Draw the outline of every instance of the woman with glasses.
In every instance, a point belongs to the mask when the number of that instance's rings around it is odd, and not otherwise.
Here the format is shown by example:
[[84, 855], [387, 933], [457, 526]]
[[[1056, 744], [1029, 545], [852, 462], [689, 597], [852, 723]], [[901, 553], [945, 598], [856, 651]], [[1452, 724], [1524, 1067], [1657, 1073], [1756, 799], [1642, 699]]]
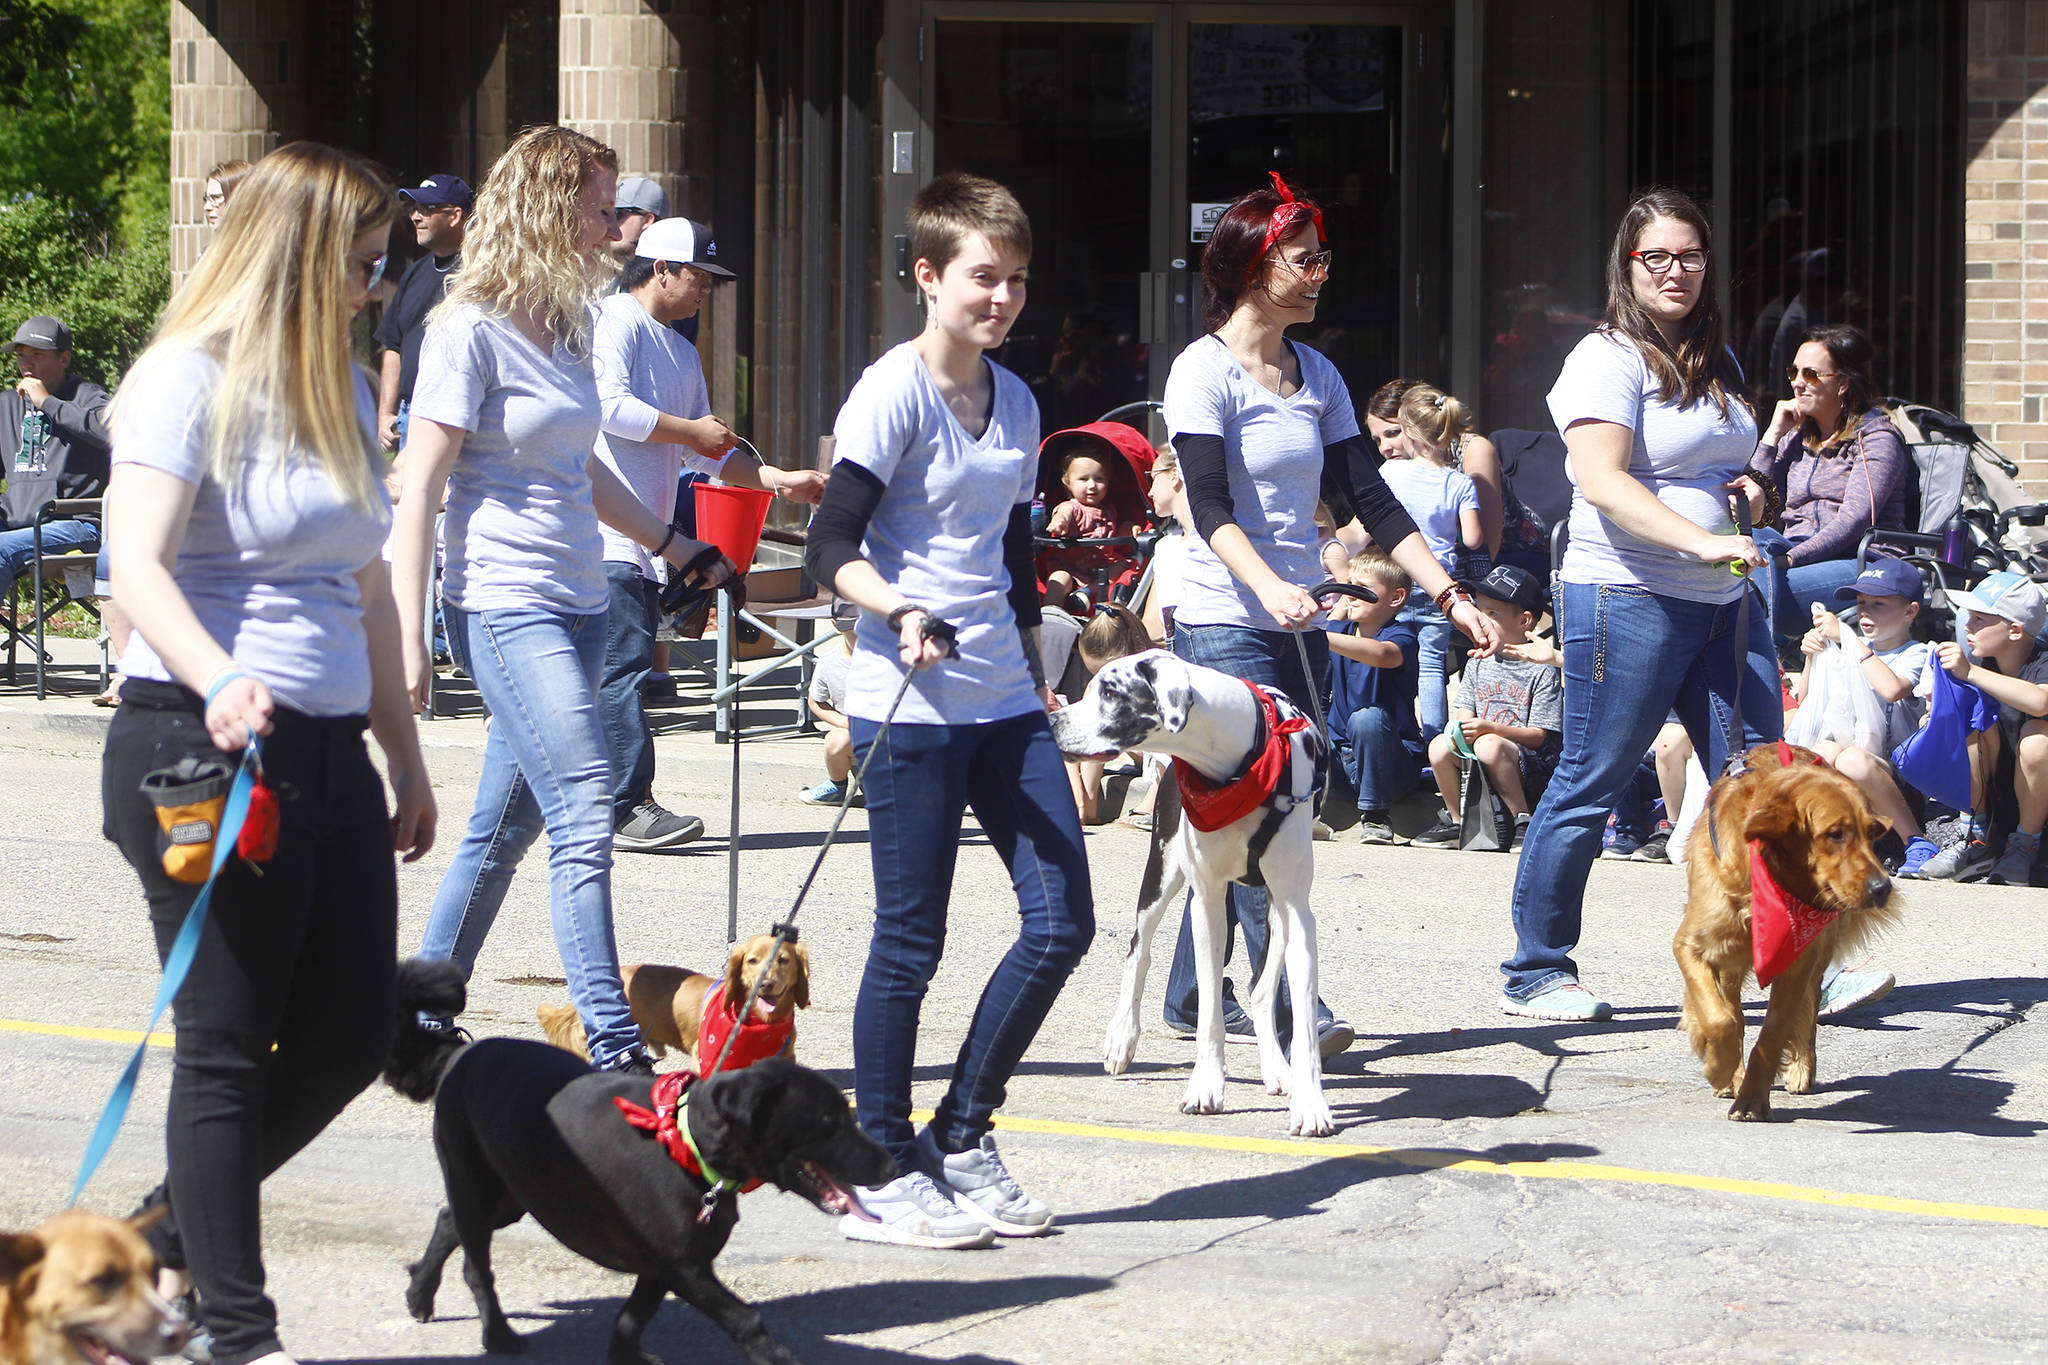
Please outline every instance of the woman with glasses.
[[[120, 663], [127, 681], [107, 738], [103, 766], [104, 828], [141, 879], [160, 957], [169, 954], [211, 860], [185, 865], [143, 781], [199, 783], [207, 765], [216, 802], [253, 738], [261, 737], [262, 780], [276, 798], [275, 850], [257, 866], [231, 856], [220, 874], [190, 973], [175, 997], [177, 1032], [165, 1138], [169, 1178], [148, 1200], [170, 1211], [148, 1234], [175, 1296], [197, 1287], [199, 1318], [222, 1365], [285, 1363], [261, 1257], [261, 1183], [315, 1137], [375, 1076], [390, 1046], [398, 901], [393, 847], [413, 861], [434, 842], [435, 810], [402, 673], [397, 617], [381, 552], [390, 518], [374, 436], [375, 397], [350, 360], [350, 322], [375, 290], [396, 190], [371, 162], [315, 143], [293, 143], [268, 154], [241, 184], [250, 209], [231, 219], [171, 303], [115, 401], [111, 499], [120, 523], [111, 548], [113, 587], [138, 624]], [[393, 815], [362, 738], [366, 725], [383, 751], [397, 805]]]
[[[582, 1018], [592, 1059], [601, 1069], [653, 1070], [621, 983], [613, 929], [611, 769], [596, 693], [604, 660], [608, 601], [599, 520], [682, 570], [707, 549], [651, 512], [594, 454], [602, 415], [593, 359], [593, 304], [615, 274], [605, 254], [614, 229], [616, 156], [607, 146], [565, 127], [528, 129], [496, 160], [476, 196], [476, 217], [464, 240], [464, 266], [429, 317], [399, 470], [402, 487], [392, 553], [409, 680], [423, 702], [427, 668], [422, 619], [441, 490], [447, 488], [444, 610], [451, 648], [493, 714], [473, 813], [435, 898], [419, 953], [472, 968], [524, 854], [545, 827], [553, 927], [572, 1003]], [[714, 555], [696, 581], [721, 582], [731, 565]]]
[[1674, 707], [1709, 773], [1718, 773], [1731, 746], [1730, 718], [1739, 694], [1743, 746], [1777, 736], [1783, 724], [1775, 662], [1762, 607], [1744, 613], [1745, 572], [1764, 563], [1753, 540], [1736, 532], [1729, 498], [1742, 495], [1761, 508], [1763, 488], [1743, 475], [1757, 436], [1716, 299], [1708, 223], [1695, 203], [1677, 191], [1653, 190], [1638, 197], [1627, 209], [1609, 251], [1607, 320], [1574, 348], [1548, 401], [1568, 448], [1574, 489], [1566, 551], [1554, 595], [1566, 684], [1562, 760], [1527, 830], [1512, 899], [1516, 943], [1500, 1008], [1511, 1015], [1566, 1022], [1606, 1019], [1612, 1007], [1581, 986], [1572, 953], [1579, 940], [1584, 889], [1609, 812]]
[[[1219, 219], [1202, 257], [1207, 332], [1175, 358], [1166, 384], [1163, 415], [1180, 463], [1193, 528], [1169, 645], [1178, 657], [1279, 689], [1310, 715], [1330, 686], [1325, 632], [1309, 627], [1323, 607], [1306, 590], [1323, 580], [1314, 510], [1327, 495], [1340, 522], [1355, 514], [1371, 535], [1474, 643], [1482, 657], [1498, 646], [1497, 630], [1452, 581], [1380, 475], [1380, 453], [1363, 435], [1344, 381], [1321, 353], [1286, 338], [1287, 327], [1312, 321], [1331, 266], [1318, 206], [1296, 196], [1276, 173], [1271, 184], [1240, 197]], [[1191, 924], [1184, 914], [1163, 1004], [1168, 1024], [1192, 1031], [1197, 1011]], [[1242, 927], [1254, 979], [1265, 955], [1267, 900], [1263, 887], [1231, 886], [1229, 917]], [[1318, 1002], [1318, 1032], [1326, 1058], [1349, 1046], [1354, 1033]], [[1225, 1027], [1231, 1033], [1250, 1034], [1250, 1019], [1226, 999]], [[1276, 1020], [1283, 1037], [1292, 1026], [1288, 990], [1282, 986]]]
[[1878, 404], [1879, 391], [1870, 373], [1871, 343], [1858, 328], [1834, 324], [1810, 330], [1796, 352], [1788, 375], [1793, 397], [1779, 402], [1755, 455], [1752, 468], [1782, 497], [1781, 529], [1758, 528], [1755, 539], [1770, 561], [1764, 575], [1777, 640], [1796, 641], [1812, 626], [1811, 612], [1817, 602], [1832, 608], [1835, 590], [1855, 582], [1859, 542], [1872, 529], [1908, 530], [1907, 492], [1910, 457], [1900, 432]]

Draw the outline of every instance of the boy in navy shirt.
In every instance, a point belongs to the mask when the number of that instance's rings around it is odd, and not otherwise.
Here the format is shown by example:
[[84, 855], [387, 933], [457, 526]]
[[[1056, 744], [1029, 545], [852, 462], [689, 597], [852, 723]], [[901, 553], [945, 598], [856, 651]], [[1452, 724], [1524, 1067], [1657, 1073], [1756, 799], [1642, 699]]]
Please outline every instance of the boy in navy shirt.
[[1379, 600], [1373, 604], [1342, 597], [1330, 608], [1329, 641], [1332, 658], [1332, 695], [1328, 709], [1333, 755], [1357, 793], [1362, 843], [1399, 844], [1388, 817], [1392, 804], [1416, 786], [1426, 751], [1416, 715], [1418, 684], [1418, 637], [1413, 624], [1395, 619], [1409, 595], [1410, 579], [1384, 552], [1372, 547], [1350, 559], [1348, 580], [1377, 592]]

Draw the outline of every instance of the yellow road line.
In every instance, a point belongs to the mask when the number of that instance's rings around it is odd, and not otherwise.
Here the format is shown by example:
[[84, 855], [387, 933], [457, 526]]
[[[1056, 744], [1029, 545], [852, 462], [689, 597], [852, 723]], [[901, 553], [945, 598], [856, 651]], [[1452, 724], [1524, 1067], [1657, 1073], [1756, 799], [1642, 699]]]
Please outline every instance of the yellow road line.
[[0, 1019], [0, 1032], [15, 1032], [131, 1044], [146, 1041], [152, 1046], [167, 1048], [173, 1045], [173, 1034], [155, 1031], [146, 1036], [139, 1031], [89, 1027], [6, 1019]]
[[1051, 1120], [999, 1117], [995, 1126], [1011, 1131], [1285, 1157], [1356, 1159], [1396, 1167], [1591, 1183], [1659, 1186], [1917, 1216], [2048, 1228], [2048, 1210], [1951, 1202], [1840, 1191], [1785, 1183], [1651, 1170], [1573, 1161], [1501, 1162], [1447, 1149], [1399, 1148], [1315, 1141], [1116, 1127]]
[[[1777, 1182], [1649, 1170], [1575, 1161], [1499, 1162], [1448, 1149], [1405, 1148], [1169, 1130], [1141, 1129], [1017, 1117], [997, 1117], [996, 1127], [1010, 1131], [1280, 1157], [1353, 1159], [1397, 1167], [1576, 1182], [1656, 1186], [1945, 1219], [2048, 1228], [2048, 1210], [1952, 1202], [1841, 1191]], [[0, 1019], [0, 1032], [15, 1032], [131, 1044], [145, 1039], [138, 1031]], [[151, 1032], [146, 1039], [154, 1047], [171, 1047], [172, 1034]], [[929, 1120], [930, 1111], [918, 1111], [913, 1120]]]

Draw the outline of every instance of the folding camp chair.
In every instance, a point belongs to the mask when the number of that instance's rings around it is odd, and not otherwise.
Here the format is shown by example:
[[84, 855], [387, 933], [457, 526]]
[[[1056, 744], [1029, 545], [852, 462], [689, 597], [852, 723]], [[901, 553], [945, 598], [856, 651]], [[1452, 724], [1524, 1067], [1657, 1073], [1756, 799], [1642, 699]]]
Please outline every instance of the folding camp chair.
[[[32, 631], [38, 701], [47, 697], [47, 666], [53, 661], [46, 644], [46, 627], [51, 618], [66, 605], [77, 602], [97, 621], [101, 615], [92, 595], [93, 559], [83, 550], [61, 553], [46, 551], [43, 535], [45, 525], [58, 520], [98, 520], [103, 514], [102, 499], [66, 499], [58, 496], [58, 469], [24, 471], [18, 468], [10, 474], [0, 510], [4, 510], [7, 530], [32, 530], [33, 554], [25, 574], [32, 584], [30, 616], [26, 621], [20, 619], [13, 578], [7, 585], [7, 612], [3, 626], [7, 633], [7, 678], [11, 684], [17, 677], [17, 649], [29, 644]], [[47, 590], [54, 583], [60, 590], [53, 602]]]

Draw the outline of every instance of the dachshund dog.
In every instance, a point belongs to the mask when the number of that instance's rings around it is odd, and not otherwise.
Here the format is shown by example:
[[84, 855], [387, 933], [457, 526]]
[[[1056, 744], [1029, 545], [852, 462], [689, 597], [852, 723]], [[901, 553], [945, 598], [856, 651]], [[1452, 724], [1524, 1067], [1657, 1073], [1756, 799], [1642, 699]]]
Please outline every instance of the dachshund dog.
[[[642, 963], [625, 967], [622, 974], [631, 1011], [653, 1055], [659, 1060], [672, 1048], [695, 1058], [703, 1025], [710, 1012], [722, 1005], [735, 1009], [773, 954], [773, 961], [756, 1002], [752, 1020], [786, 1032], [788, 1044], [779, 1054], [794, 1059], [794, 1011], [810, 1006], [808, 951], [802, 943], [780, 943], [772, 934], [758, 934], [732, 947], [722, 978], [715, 978], [680, 967]], [[589, 1058], [582, 1023], [573, 1006], [541, 1006], [537, 1012], [548, 1042]], [[710, 1066], [706, 1057], [699, 1069]]]
[[161, 1207], [127, 1221], [75, 1209], [58, 1214], [30, 1233], [0, 1233], [0, 1365], [146, 1365], [151, 1359], [179, 1352], [190, 1333], [185, 1319], [154, 1289], [154, 1258], [141, 1233], [164, 1212]]
[[[1822, 977], [1829, 963], [1853, 953], [1874, 934], [1895, 924], [1899, 911], [1892, 884], [1873, 847], [1885, 830], [1856, 784], [1804, 748], [1767, 744], [1749, 752], [1743, 770], [1717, 781], [1687, 847], [1688, 900], [1673, 946], [1686, 989], [1680, 1022], [1716, 1095], [1734, 1099], [1728, 1117], [1743, 1122], [1769, 1119], [1771, 1086], [1782, 1074], [1788, 1094], [1809, 1094], [1814, 1082], [1817, 1017]], [[1770, 992], [1767, 1014], [1746, 1068], [1742, 1065], [1744, 985], [1760, 968]]]

